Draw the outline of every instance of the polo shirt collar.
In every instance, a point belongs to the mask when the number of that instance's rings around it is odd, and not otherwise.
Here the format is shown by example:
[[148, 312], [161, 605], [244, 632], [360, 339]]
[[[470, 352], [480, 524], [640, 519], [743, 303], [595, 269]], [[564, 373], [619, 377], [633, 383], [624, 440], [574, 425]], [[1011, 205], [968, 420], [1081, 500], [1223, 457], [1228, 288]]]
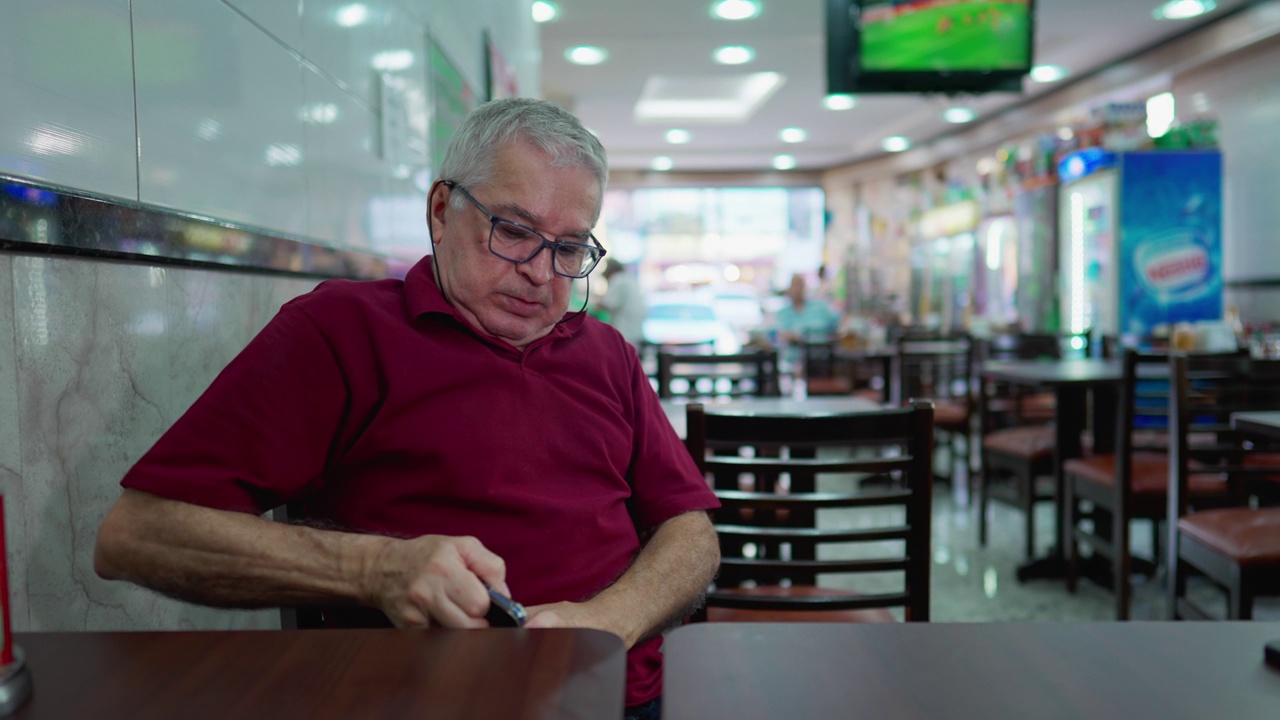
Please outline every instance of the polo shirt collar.
[[[508, 343], [482, 334], [460, 315], [455, 307], [448, 303], [436, 282], [432, 267], [433, 256], [427, 255], [412, 267], [405, 277], [406, 307], [411, 322], [426, 314], [441, 314], [452, 318], [472, 331], [477, 337], [490, 344], [513, 349]], [[551, 332], [527, 346], [526, 350], [560, 339], [570, 337], [578, 331], [585, 321], [586, 312], [574, 312], [556, 325]]]

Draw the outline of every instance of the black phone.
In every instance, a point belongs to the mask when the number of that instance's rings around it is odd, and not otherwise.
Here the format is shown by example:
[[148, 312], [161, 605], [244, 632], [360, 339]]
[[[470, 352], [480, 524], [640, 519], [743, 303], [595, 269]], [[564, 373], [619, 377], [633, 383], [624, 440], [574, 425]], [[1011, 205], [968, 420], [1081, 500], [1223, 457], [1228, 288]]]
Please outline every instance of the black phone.
[[503, 595], [492, 588], [486, 586], [490, 597], [490, 605], [486, 617], [491, 627], [522, 627], [528, 619], [523, 605]]
[[1280, 639], [1266, 643], [1264, 651], [1265, 661], [1274, 668], [1280, 669]]

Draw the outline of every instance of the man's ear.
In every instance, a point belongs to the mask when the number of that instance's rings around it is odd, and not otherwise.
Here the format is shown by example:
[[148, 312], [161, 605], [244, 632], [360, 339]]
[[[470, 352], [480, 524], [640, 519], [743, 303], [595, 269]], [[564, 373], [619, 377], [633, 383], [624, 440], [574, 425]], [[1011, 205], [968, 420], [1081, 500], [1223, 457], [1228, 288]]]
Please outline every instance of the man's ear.
[[448, 187], [438, 181], [432, 188], [429, 197], [426, 219], [430, 226], [432, 243], [438, 245], [442, 240], [446, 222], [445, 215], [450, 195]]

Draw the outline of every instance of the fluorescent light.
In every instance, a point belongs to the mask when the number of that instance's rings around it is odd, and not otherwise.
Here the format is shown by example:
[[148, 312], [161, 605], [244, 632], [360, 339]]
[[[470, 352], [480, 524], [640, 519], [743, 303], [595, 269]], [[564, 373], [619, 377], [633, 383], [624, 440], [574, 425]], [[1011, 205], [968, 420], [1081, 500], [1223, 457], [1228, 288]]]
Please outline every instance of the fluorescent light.
[[745, 122], [785, 81], [780, 73], [762, 72], [742, 75], [698, 77], [692, 76], [651, 76], [646, 83], [640, 99], [633, 110], [636, 122], [723, 122], [738, 123]]
[[959, 124], [971, 122], [975, 117], [975, 112], [969, 108], [963, 107], [952, 107], [943, 112], [943, 117], [946, 122], [955, 124]]
[[888, 152], [901, 152], [907, 150], [910, 146], [910, 141], [906, 138], [902, 136], [891, 136], [884, 139], [881, 144], [882, 149]]
[[756, 16], [760, 10], [759, 3], [752, 0], [721, 0], [712, 5], [712, 16], [727, 20], [740, 20], [749, 19]]
[[826, 109], [835, 111], [839, 111], [851, 109], [856, 106], [856, 100], [855, 96], [847, 94], [832, 94], [824, 97], [823, 104]]
[[532, 17], [535, 22], [540, 23], [548, 22], [558, 17], [559, 11], [557, 6], [550, 2], [543, 0], [536, 0], [531, 6]]
[[372, 60], [373, 69], [385, 71], [397, 71], [406, 69], [412, 66], [414, 61], [414, 55], [411, 51], [404, 49], [398, 49], [394, 50], [388, 50], [375, 54]]
[[1153, 11], [1153, 16], [1157, 19], [1181, 20], [1197, 17], [1216, 9], [1216, 2], [1212, 0], [1170, 0]]
[[650, 168], [656, 171], [667, 171], [672, 169], [673, 165], [672, 157], [664, 156], [657, 156], [650, 162]]
[[807, 132], [801, 128], [793, 127], [789, 127], [780, 131], [779, 136], [783, 142], [792, 143], [797, 143], [802, 142], [807, 139]]
[[607, 51], [603, 48], [591, 46], [580, 46], [567, 49], [565, 52], [566, 59], [573, 63], [581, 65], [596, 65], [602, 63], [607, 59], [608, 55]]
[[1165, 135], [1169, 130], [1175, 119], [1175, 98], [1171, 92], [1163, 92], [1148, 98], [1146, 102], [1146, 111], [1147, 117], [1146, 124], [1147, 134], [1153, 138]]
[[683, 144], [688, 143], [691, 139], [691, 134], [688, 130], [680, 129], [670, 129], [665, 135], [665, 139], [668, 143], [675, 144]]
[[713, 57], [716, 62], [726, 65], [738, 65], [750, 62], [756, 54], [752, 48], [744, 46], [724, 46], [714, 51]]
[[796, 160], [794, 156], [785, 154], [781, 154], [774, 157], [772, 161], [772, 166], [778, 170], [788, 170], [796, 168]]
[[359, 3], [353, 3], [340, 7], [335, 14], [336, 21], [340, 26], [348, 28], [359, 26], [365, 22], [368, 17], [368, 9], [366, 5]]
[[1041, 83], [1048, 83], [1056, 81], [1066, 77], [1070, 74], [1068, 69], [1062, 66], [1050, 65], [1037, 65], [1030, 71], [1030, 76], [1033, 81]]

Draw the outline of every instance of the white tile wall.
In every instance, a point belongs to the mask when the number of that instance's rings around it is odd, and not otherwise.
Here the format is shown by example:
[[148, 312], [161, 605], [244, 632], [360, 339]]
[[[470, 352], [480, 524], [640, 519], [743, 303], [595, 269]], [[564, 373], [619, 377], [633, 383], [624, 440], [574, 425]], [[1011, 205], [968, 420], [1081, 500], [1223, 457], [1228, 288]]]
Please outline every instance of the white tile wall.
[[0, 171], [116, 197], [134, 199], [137, 195], [136, 153], [130, 48], [129, 0], [61, 0], [57, 3], [9, 2], [0, 7]]
[[311, 3], [300, 0], [221, 0], [249, 18], [285, 45], [295, 50], [300, 50], [302, 43], [302, 8]]

